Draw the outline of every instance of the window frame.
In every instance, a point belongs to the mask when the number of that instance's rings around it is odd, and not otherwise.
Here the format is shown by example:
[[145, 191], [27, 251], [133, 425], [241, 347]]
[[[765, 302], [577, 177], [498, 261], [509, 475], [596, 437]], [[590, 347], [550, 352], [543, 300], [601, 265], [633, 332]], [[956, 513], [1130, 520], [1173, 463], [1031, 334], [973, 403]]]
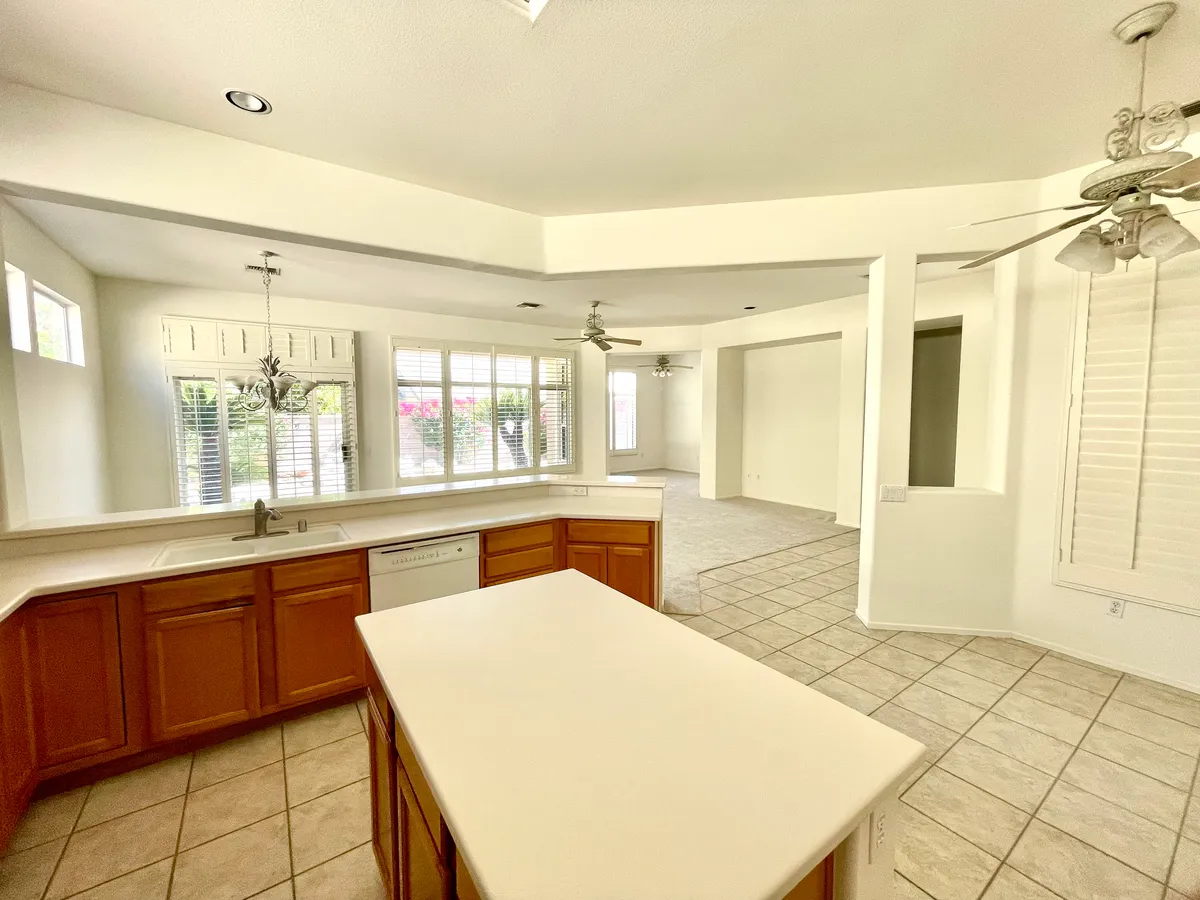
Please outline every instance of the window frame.
[[4, 264], [11, 342], [13, 349], [33, 354], [31, 311], [30, 279], [24, 271], [6, 260]]
[[[608, 430], [608, 452], [610, 457], [633, 456], [639, 453], [638, 429], [637, 425], [638, 405], [638, 389], [640, 382], [636, 369], [624, 368], [611, 368], [607, 370], [606, 381]], [[613, 389], [613, 375], [618, 373], [632, 375], [634, 379], [633, 404], [633, 439], [631, 448], [615, 449], [615, 420], [616, 416], [615, 407], [615, 395]]]
[[[1145, 573], [1132, 570], [1105, 569], [1072, 561], [1075, 519], [1075, 501], [1078, 476], [1085, 369], [1093, 279], [1090, 273], [1078, 273], [1074, 282], [1068, 359], [1062, 399], [1063, 425], [1060, 440], [1052, 570], [1052, 583], [1057, 586], [1191, 615], [1200, 615], [1200, 599], [1180, 598], [1180, 584]], [[1157, 264], [1153, 274], [1157, 280]]]
[[[31, 335], [31, 351], [36, 353], [40, 358], [85, 367], [85, 360], [82, 327], [82, 312], [79, 305], [38, 281], [29, 278], [26, 273], [27, 294]], [[51, 302], [62, 310], [63, 324], [67, 358], [63, 359], [43, 354], [37, 336], [36, 300], [39, 296]]]
[[[233, 488], [230, 457], [228, 404], [225, 399], [227, 381], [233, 376], [245, 376], [245, 368], [198, 363], [167, 363], [165, 370], [165, 393], [168, 410], [168, 440], [172, 470], [172, 498], [177, 508], [205, 508], [216, 504], [182, 504], [179, 474], [179, 449], [177, 437], [177, 412], [175, 406], [175, 379], [211, 379], [216, 382], [218, 397], [218, 420], [221, 474], [221, 503], [240, 503], [232, 499]], [[321, 491], [318, 411], [310, 405], [309, 415], [312, 419], [310, 442], [312, 449], [313, 491], [311, 495], [279, 497], [278, 452], [274, 426], [268, 425], [268, 480], [270, 488], [269, 500], [288, 499], [301, 501], [308, 497], [338, 496], [358, 489], [360, 473], [358, 403], [355, 375], [347, 371], [312, 370], [292, 373], [298, 378], [307, 378], [319, 384], [347, 384], [351, 408], [342, 415], [347, 418], [352, 449], [347, 478], [351, 486], [347, 490], [326, 494]], [[274, 414], [267, 411], [268, 424], [273, 422]]]
[[[442, 484], [546, 474], [563, 474], [576, 472], [578, 443], [577, 398], [577, 352], [553, 347], [527, 347], [503, 344], [422, 339], [391, 336], [392, 404], [393, 475], [395, 487]], [[402, 385], [396, 359], [398, 350], [438, 351], [441, 361], [441, 403], [443, 409], [451, 409], [454, 384], [465, 385], [465, 381], [452, 379], [451, 354], [455, 352], [472, 353], [488, 353], [490, 357], [492, 467], [489, 471], [456, 473], [454, 469], [453, 426], [452, 416], [443, 416], [443, 471], [441, 475], [407, 476], [401, 474], [400, 461], [398, 391]], [[540, 440], [542, 432], [540, 362], [544, 358], [569, 360], [569, 382], [566, 389], [570, 411], [570, 458], [567, 463], [545, 466], [541, 465]], [[497, 406], [499, 389], [528, 387], [530, 395], [530, 421], [532, 429], [529, 439], [533, 451], [530, 455], [531, 465], [523, 468], [499, 469], [500, 443]], [[506, 355], [530, 357], [531, 363], [531, 380], [529, 386], [497, 381], [496, 357]], [[409, 380], [408, 385], [415, 386], [419, 382]]]

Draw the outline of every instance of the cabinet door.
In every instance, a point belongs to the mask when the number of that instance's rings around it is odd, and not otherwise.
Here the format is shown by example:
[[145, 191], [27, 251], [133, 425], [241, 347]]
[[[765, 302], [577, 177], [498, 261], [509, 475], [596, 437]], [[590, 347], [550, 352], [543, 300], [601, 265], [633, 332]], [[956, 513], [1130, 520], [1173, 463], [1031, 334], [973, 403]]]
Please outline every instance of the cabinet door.
[[568, 544], [566, 548], [566, 567], [577, 570], [602, 583], [607, 583], [608, 575], [608, 548], [602, 545], [582, 544]]
[[622, 593], [648, 606], [653, 606], [653, 554], [649, 547], [611, 546], [607, 549], [607, 584]]
[[295, 704], [353, 689], [364, 684], [364, 653], [353, 622], [354, 617], [365, 612], [361, 585], [353, 584], [274, 597], [274, 608], [277, 683], [280, 704]]
[[19, 611], [0, 624], [0, 854], [6, 845], [34, 787], [36, 772], [33, 711], [29, 675], [30, 656], [23, 612]]
[[450, 900], [452, 880], [426, 827], [413, 795], [404, 789], [405, 782], [400, 780], [401, 789], [398, 805], [398, 822], [403, 835], [399, 845], [401, 852], [401, 878], [403, 886], [401, 893], [402, 900]]
[[116, 595], [106, 594], [40, 604], [31, 609], [27, 620], [30, 630], [33, 692], [39, 767], [47, 767], [121, 747], [126, 742]]
[[391, 900], [397, 896], [399, 883], [398, 850], [399, 831], [396, 826], [397, 808], [397, 792], [395, 776], [395, 755], [388, 736], [388, 729], [380, 720], [380, 715], [373, 701], [369, 702], [368, 733], [370, 753], [370, 784], [372, 807], [372, 844], [377, 863], [384, 881], [385, 896]]
[[259, 698], [256, 624], [253, 606], [240, 606], [206, 612], [148, 618], [145, 627], [151, 738], [156, 743], [208, 731], [256, 717], [259, 711]]

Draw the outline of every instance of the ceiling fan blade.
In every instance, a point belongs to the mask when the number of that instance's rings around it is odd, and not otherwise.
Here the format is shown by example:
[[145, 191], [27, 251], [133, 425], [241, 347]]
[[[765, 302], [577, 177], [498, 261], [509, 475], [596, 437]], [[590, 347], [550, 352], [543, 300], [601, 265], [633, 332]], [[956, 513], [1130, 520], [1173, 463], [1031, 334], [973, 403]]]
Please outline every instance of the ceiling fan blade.
[[1109, 202], [1099, 209], [1073, 218], [1036, 234], [1024, 240], [974, 260], [959, 267], [961, 269], [971, 269], [988, 263], [1017, 250], [1021, 249], [1074, 226], [1081, 224], [1105, 212], [1113, 205]]
[[691, 370], [696, 367], [683, 365], [671, 364], [669, 368], [678, 369], [684, 369]]
[[642, 344], [642, 340], [629, 339], [625, 339], [608, 336], [606, 335], [604, 339], [609, 342], [616, 343], [638, 346]]
[[587, 338], [576, 338], [558, 337], [553, 339], [556, 341], [563, 342], [572, 342], [581, 343], [589, 341]]
[[1200, 183], [1200, 156], [1189, 161], [1147, 179], [1138, 186], [1143, 190], [1159, 190], [1163, 189], [1174, 190], [1188, 187]]
[[600, 337], [597, 337], [592, 340], [601, 350], [606, 352], [612, 349], [611, 345], [604, 339]]
[[1103, 206], [1108, 201], [1096, 201], [1092, 202], [1086, 202], [1065, 206], [1026, 212], [954, 226], [948, 230], [957, 230], [1006, 220], [1059, 211], [1069, 211], [1096, 206]]

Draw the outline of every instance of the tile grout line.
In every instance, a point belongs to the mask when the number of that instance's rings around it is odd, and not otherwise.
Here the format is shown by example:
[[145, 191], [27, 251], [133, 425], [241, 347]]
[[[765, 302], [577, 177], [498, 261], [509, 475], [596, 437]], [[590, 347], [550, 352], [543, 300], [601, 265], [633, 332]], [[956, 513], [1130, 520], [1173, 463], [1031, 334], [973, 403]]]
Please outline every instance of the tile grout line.
[[284, 738], [282, 723], [280, 729], [281, 748], [284, 755], [282, 761], [284, 789], [284, 800], [287, 831], [288, 861], [289, 881], [291, 882], [293, 899], [295, 895], [294, 877], [296, 876], [291, 818], [291, 800], [289, 790], [287, 770], [286, 744]]
[[190, 754], [188, 773], [183, 798], [183, 807], [181, 811], [179, 826], [177, 832], [174, 851], [171, 857], [170, 871], [168, 878], [165, 900], [169, 900], [174, 890], [174, 880], [179, 857], [183, 829], [186, 820], [188, 803], [190, 793], [187, 789], [190, 785], [195, 762], [195, 752]]
[[[1175, 873], [1175, 868], [1178, 862], [1179, 851], [1183, 838], [1183, 831], [1186, 826], [1189, 810], [1196, 795], [1189, 789], [1185, 796], [1184, 813], [1180, 823], [1171, 857], [1171, 862], [1169, 866], [1162, 896], [1165, 900], [1167, 891], [1171, 889], [1170, 885], [1172, 877]], [[1197, 776], [1200, 772], [1200, 756], [1193, 769], [1191, 788], [1195, 788], [1197, 783]]]
[[93, 785], [88, 785], [82, 802], [64, 842], [63, 847], [59, 854], [45, 887], [39, 895], [44, 900], [48, 895], [51, 886], [73, 837], [80, 819], [92, 792]]

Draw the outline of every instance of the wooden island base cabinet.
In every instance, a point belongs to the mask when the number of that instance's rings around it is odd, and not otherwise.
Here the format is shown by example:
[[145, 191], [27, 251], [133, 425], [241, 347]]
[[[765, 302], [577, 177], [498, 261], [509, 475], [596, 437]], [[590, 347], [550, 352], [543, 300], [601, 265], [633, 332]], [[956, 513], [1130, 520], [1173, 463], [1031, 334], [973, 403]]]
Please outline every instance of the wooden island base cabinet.
[[[370, 779], [372, 819], [372, 846], [388, 900], [482, 900], [482, 895], [469, 872], [400, 725], [395, 720], [377, 675], [367, 662], [369, 721]], [[834, 900], [833, 853], [784, 896], [783, 900]]]
[[79, 782], [229, 736], [232, 729], [253, 727], [256, 719], [297, 711], [360, 691], [364, 684], [364, 654], [353, 619], [367, 610], [365, 550], [346, 552], [32, 599], [0, 623], [0, 854], [38, 783], [53, 779]]

